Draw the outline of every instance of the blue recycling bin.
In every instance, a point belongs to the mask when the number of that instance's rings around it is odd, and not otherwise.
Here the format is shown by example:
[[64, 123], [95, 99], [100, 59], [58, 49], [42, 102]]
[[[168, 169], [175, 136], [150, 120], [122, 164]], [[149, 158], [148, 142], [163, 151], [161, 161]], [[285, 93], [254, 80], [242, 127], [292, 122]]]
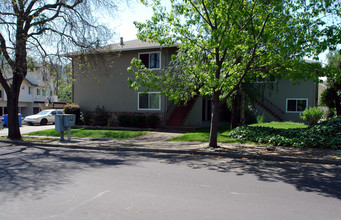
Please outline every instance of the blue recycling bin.
[[8, 127], [8, 114], [4, 114], [3, 117], [3, 119], [1, 120], [3, 120], [6, 127]]
[[[3, 117], [3, 119], [1, 120], [3, 120], [6, 127], [8, 127], [8, 114], [4, 114]], [[19, 126], [21, 127], [22, 126], [22, 122], [23, 118], [21, 113], [19, 113], [18, 116]]]
[[22, 122], [23, 118], [21, 113], [18, 113], [18, 119], [20, 128], [22, 126]]

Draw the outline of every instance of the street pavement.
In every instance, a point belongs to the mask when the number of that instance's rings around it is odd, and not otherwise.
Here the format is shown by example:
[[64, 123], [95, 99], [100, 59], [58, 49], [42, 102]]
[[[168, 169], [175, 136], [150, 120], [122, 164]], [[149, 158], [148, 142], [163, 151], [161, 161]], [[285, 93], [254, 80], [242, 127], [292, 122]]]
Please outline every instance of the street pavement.
[[212, 219], [298, 219], [302, 220], [327, 219], [339, 220], [341, 216], [341, 167], [333, 165], [298, 163], [287, 163], [272, 161], [225, 158], [166, 153], [160, 154], [144, 152], [115, 152], [61, 148], [21, 145], [1, 142], [0, 150], [0, 219], [8, 220], [75, 219], [103, 220], [110, 219]]

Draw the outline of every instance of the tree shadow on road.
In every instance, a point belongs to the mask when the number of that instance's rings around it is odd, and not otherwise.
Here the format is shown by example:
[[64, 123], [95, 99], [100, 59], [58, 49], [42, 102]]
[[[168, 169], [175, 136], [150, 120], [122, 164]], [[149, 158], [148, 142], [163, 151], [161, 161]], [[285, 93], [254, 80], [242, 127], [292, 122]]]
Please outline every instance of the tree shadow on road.
[[340, 188], [341, 184], [341, 166], [332, 165], [310, 164], [303, 163], [281, 162], [241, 159], [235, 159], [208, 157], [183, 155], [156, 155], [144, 154], [145, 156], [157, 158], [168, 164], [175, 164], [182, 163], [194, 169], [207, 169], [217, 172], [228, 173], [234, 173], [237, 175], [245, 175], [250, 174], [256, 176], [260, 181], [271, 182], [283, 182], [295, 186], [298, 191], [313, 192], [323, 196], [341, 199], [341, 192]]
[[108, 154], [92, 151], [84, 151], [61, 149], [52, 149], [29, 146], [11, 146], [9, 147], [1, 147], [0, 160], [0, 193], [4, 193], [11, 198], [19, 196], [23, 193], [29, 193], [36, 199], [40, 198], [40, 194], [41, 194], [52, 188], [55, 190], [61, 189], [60, 185], [69, 182], [71, 178], [78, 174], [80, 171], [93, 168], [110, 167], [114, 166], [118, 167], [123, 164], [130, 165], [126, 160], [114, 159]]
[[[0, 194], [6, 195], [10, 198], [17, 197], [23, 194], [31, 194], [34, 198], [39, 199], [41, 194], [50, 190], [61, 190], [63, 184], [70, 183], [75, 176], [82, 171], [97, 168], [101, 168], [112, 167], [119, 168], [123, 166], [139, 166], [139, 163], [152, 159], [167, 164], [178, 164], [185, 165], [193, 169], [207, 169], [213, 172], [230, 173], [237, 175], [255, 175], [260, 181], [269, 182], [283, 182], [295, 186], [298, 191], [311, 192], [324, 196], [341, 199], [341, 166], [322, 165], [298, 163], [292, 163], [276, 162], [252, 160], [220, 158], [188, 155], [174, 154], [137, 153], [133, 152], [105, 152], [50, 148], [45, 148], [30, 146], [6, 146], [0, 148]], [[5, 199], [2, 195], [0, 202]]]

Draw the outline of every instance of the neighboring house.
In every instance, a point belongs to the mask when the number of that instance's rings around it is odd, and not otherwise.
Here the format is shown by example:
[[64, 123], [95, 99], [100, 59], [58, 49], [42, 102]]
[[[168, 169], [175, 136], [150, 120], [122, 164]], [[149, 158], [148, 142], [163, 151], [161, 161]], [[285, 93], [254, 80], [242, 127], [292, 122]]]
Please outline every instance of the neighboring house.
[[[154, 43], [137, 40], [123, 42], [122, 38], [120, 43], [99, 48], [82, 53], [76, 52], [68, 55], [72, 60], [74, 82], [73, 87], [73, 102], [79, 104], [82, 111], [94, 111], [96, 106], [103, 107], [111, 114], [115, 116], [122, 114], [157, 114], [160, 118], [163, 126], [199, 127], [208, 124], [211, 116], [211, 101], [199, 96], [188, 102], [186, 106], [178, 106], [164, 97], [160, 96], [160, 91], [154, 91], [144, 94], [143, 91], [135, 91], [129, 88], [128, 77], [134, 78], [134, 74], [126, 71], [129, 66], [131, 61], [134, 57], [142, 60], [146, 67], [156, 70], [160, 70], [169, 64], [171, 57], [177, 50], [176, 46], [167, 47]], [[283, 120], [300, 121], [299, 114], [303, 109], [309, 106], [315, 106], [317, 102], [316, 98], [317, 88], [312, 81], [303, 82], [293, 87], [289, 81], [282, 81], [278, 83], [278, 92], [273, 92], [270, 97], [264, 91], [264, 97], [257, 102], [263, 111], [267, 120]], [[221, 114], [220, 118], [225, 119], [229, 118], [226, 108]], [[266, 99], [272, 100], [269, 108]], [[270, 108], [278, 108], [279, 114]]]
[[[48, 107], [44, 104], [48, 98], [51, 103], [53, 102], [57, 104], [57, 98], [54, 94], [54, 87], [52, 78], [49, 73], [49, 69], [44, 66], [40, 66], [28, 71], [26, 78], [23, 80], [19, 96], [19, 104], [18, 102], [19, 112], [24, 116], [38, 113], [41, 110]], [[7, 96], [4, 90], [0, 84], [0, 115], [7, 114]], [[10, 77], [10, 71], [6, 74]], [[8, 80], [12, 80], [9, 77]]]

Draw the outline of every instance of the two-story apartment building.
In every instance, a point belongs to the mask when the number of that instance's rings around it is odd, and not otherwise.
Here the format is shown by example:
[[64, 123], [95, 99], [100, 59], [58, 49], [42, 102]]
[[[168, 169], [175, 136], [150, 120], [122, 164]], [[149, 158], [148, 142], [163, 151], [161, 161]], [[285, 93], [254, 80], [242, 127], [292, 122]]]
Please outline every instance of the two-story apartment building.
[[[128, 77], [133, 78], [133, 73], [127, 71], [131, 61], [134, 57], [140, 59], [147, 67], [156, 71], [160, 71], [169, 64], [172, 54], [176, 53], [177, 48], [176, 45], [168, 47], [151, 42], [143, 42], [138, 40], [122, 42], [82, 53], [78, 53], [68, 54], [72, 59], [73, 75], [74, 79], [73, 90], [73, 102], [79, 104], [82, 111], [94, 111], [96, 106], [103, 107], [113, 115], [126, 114], [157, 114], [160, 118], [163, 126], [192, 127], [196, 127], [207, 125], [210, 119], [211, 113], [211, 104], [210, 100], [199, 96], [187, 103], [187, 106], [178, 106], [168, 99], [160, 95], [160, 91], [152, 91], [145, 94], [143, 90], [135, 91], [129, 88]], [[277, 90], [263, 93], [263, 97], [257, 98], [256, 103], [260, 114], [264, 114], [267, 121], [276, 120], [280, 120], [301, 121], [299, 114], [306, 108], [310, 106], [316, 106], [317, 102], [317, 87], [313, 80], [302, 81], [294, 85], [289, 81], [281, 80], [278, 84]], [[223, 110], [221, 117], [226, 119], [228, 112]]]

